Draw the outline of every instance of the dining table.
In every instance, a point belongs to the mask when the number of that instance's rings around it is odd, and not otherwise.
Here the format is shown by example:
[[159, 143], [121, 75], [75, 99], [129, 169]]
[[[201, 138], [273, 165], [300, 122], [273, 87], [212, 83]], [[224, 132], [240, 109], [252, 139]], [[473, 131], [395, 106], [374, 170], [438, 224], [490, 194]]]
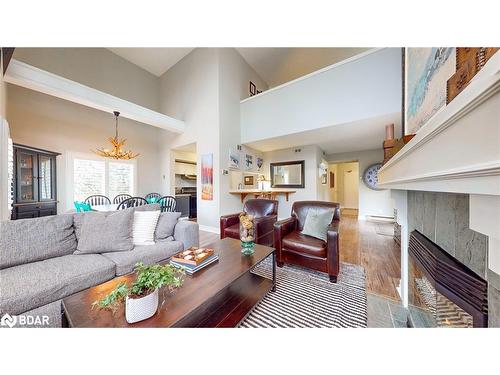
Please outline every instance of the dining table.
[[91, 207], [93, 211], [103, 212], [116, 211], [118, 206], [118, 204], [106, 204], [102, 205], [95, 205]]

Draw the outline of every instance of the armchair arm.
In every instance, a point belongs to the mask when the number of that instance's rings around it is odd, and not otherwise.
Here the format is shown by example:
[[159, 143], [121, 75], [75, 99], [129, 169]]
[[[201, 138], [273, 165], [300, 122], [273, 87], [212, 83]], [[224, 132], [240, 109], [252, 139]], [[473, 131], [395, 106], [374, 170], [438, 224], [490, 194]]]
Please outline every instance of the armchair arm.
[[270, 242], [272, 242], [272, 235], [274, 228], [274, 224], [277, 219], [277, 215], [270, 215], [268, 216], [259, 217], [254, 219], [255, 227], [255, 236], [256, 240], [266, 236], [271, 238]]
[[221, 239], [225, 238], [225, 234], [224, 233], [226, 228], [239, 223], [239, 215], [242, 213], [233, 213], [235, 214], [230, 214], [221, 216], [220, 219], [220, 237]]
[[283, 220], [277, 221], [274, 225], [274, 243], [278, 257], [278, 261], [280, 261], [282, 245], [282, 241], [283, 237], [295, 230], [296, 226], [296, 218], [292, 217]]
[[327, 260], [328, 274], [337, 276], [339, 272], [339, 262], [340, 264], [339, 255], [339, 226], [340, 222], [338, 220], [334, 220], [330, 225], [327, 230]]
[[174, 240], [183, 242], [183, 248], [184, 250], [190, 247], [194, 246], [199, 247], [199, 226], [197, 223], [187, 220], [178, 220], [174, 228]]

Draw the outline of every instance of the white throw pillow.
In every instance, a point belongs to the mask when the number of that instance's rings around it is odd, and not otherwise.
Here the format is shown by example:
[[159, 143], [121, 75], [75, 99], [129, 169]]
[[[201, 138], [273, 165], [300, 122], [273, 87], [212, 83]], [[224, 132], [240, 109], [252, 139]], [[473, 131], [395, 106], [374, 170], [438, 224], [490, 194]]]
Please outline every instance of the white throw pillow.
[[155, 244], [154, 238], [155, 230], [159, 219], [160, 213], [160, 210], [155, 211], [134, 211], [133, 234], [133, 244], [141, 246], [146, 245], [151, 245]]

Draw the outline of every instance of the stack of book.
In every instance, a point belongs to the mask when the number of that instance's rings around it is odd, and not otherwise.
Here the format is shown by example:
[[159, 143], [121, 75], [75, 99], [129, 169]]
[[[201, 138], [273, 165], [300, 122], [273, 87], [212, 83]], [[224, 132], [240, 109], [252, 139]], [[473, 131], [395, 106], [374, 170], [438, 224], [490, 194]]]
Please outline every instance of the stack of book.
[[213, 249], [201, 248], [194, 248], [194, 247], [184, 251], [173, 256], [170, 262], [172, 266], [184, 269], [188, 275], [192, 275], [198, 271], [215, 262], [219, 260], [219, 255], [214, 253]]

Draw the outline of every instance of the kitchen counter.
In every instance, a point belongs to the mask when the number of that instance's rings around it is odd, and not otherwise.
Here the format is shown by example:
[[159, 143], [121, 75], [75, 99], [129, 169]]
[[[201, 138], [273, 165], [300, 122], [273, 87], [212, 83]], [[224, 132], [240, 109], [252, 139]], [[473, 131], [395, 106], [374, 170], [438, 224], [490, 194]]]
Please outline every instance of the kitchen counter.
[[242, 203], [247, 195], [252, 195], [256, 198], [261, 197], [275, 199], [277, 195], [285, 195], [286, 201], [288, 201], [290, 192], [295, 194], [296, 190], [283, 188], [273, 188], [265, 190], [255, 189], [236, 189], [228, 191], [231, 194], [239, 194], [241, 197], [241, 201]]

